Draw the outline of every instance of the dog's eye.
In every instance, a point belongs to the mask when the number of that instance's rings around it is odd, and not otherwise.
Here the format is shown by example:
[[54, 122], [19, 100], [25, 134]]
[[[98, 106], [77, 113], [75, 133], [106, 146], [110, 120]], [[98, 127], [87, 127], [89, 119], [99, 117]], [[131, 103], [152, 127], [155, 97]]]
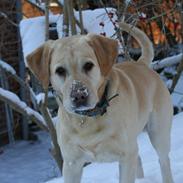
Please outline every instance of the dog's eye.
[[57, 73], [55, 74], [59, 74], [57, 75], [64, 77], [66, 76], [66, 69], [62, 67], [58, 67], [55, 72]]
[[84, 64], [83, 69], [86, 73], [90, 71], [91, 71], [94, 66], [95, 65], [91, 62], [88, 62]]

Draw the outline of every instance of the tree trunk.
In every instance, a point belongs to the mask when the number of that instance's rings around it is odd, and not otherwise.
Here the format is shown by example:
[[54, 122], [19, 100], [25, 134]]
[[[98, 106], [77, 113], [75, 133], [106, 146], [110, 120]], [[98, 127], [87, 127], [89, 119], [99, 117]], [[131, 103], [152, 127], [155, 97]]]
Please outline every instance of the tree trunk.
[[45, 3], [45, 40], [46, 42], [49, 38], [49, 0], [46, 0]]
[[76, 35], [77, 34], [76, 27], [76, 23], [74, 15], [73, 5], [73, 1], [71, 0], [66, 0], [64, 1], [68, 3], [64, 5], [67, 6], [68, 15], [69, 19], [69, 23], [71, 27], [71, 33], [72, 35]]
[[82, 3], [81, 5], [81, 0], [77, 0], [79, 13], [80, 24], [81, 34], [85, 34], [83, 23], [82, 9], [81, 7]]
[[63, 16], [63, 26], [62, 37], [68, 37], [69, 35], [69, 20], [67, 8], [67, 0], [64, 0], [64, 4], [63, 9], [64, 9]]

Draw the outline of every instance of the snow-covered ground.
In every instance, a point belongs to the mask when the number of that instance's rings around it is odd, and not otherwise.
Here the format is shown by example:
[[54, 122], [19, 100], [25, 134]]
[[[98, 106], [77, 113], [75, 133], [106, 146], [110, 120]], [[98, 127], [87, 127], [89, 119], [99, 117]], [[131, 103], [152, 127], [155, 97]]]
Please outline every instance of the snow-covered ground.
[[59, 172], [57, 168], [57, 166], [53, 160], [50, 153], [49, 154], [49, 149], [51, 145], [50, 140], [47, 133], [45, 132], [39, 132], [39, 140], [35, 142], [20, 141], [11, 146], [9, 145], [5, 147], [0, 148], [4, 151], [3, 152], [0, 156], [0, 183], [42, 183], [51, 179], [52, 178], [59, 176]]
[[[48, 181], [47, 183], [63, 183], [63, 178], [56, 178], [52, 180], [51, 179], [60, 175], [54, 161], [52, 159], [50, 154], [48, 150], [50, 146], [50, 140], [46, 133], [41, 132], [39, 135], [40, 139], [38, 142], [31, 143], [29, 142], [19, 142], [12, 146], [3, 147], [4, 153], [0, 155], [0, 183], [42, 183]], [[183, 179], [183, 116], [183, 112], [174, 117], [172, 131], [172, 149], [170, 155], [172, 166], [172, 170], [175, 182], [176, 183], [182, 183]], [[140, 154], [142, 158], [145, 175], [145, 178], [137, 180], [136, 183], [161, 183], [161, 178], [160, 169], [157, 157], [147, 137], [146, 133], [142, 133], [139, 137]], [[104, 163], [102, 164], [92, 164], [84, 168], [84, 172], [83, 176], [82, 183], [118, 183], [118, 163]]]
[[[180, 114], [174, 117], [173, 125], [172, 130], [172, 150], [170, 154], [171, 161], [172, 165], [172, 170], [175, 183], [182, 183], [183, 181], [183, 134], [182, 136], [183, 130], [183, 113], [180, 113]], [[146, 133], [143, 133], [139, 136], [139, 140], [140, 154], [142, 158], [142, 161], [145, 174], [145, 178], [143, 179], [139, 179], [135, 182], [137, 183], [161, 183], [161, 178], [160, 169], [155, 151], [154, 150], [150, 144], [149, 140], [147, 137]], [[84, 169], [83, 180], [82, 178], [82, 183], [118, 183], [118, 164], [116, 163], [107, 163], [103, 164], [92, 164], [88, 166]], [[62, 178], [58, 178], [48, 182], [49, 183], [63, 183], [63, 179]]]

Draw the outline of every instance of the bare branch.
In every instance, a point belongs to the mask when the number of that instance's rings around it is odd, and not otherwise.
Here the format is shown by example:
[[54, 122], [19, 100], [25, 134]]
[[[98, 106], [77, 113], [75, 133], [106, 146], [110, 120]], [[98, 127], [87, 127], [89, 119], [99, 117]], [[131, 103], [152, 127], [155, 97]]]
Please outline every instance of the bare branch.
[[18, 24], [17, 24], [10, 19], [4, 12], [0, 11], [0, 16], [4, 17], [7, 21], [16, 27], [19, 27]]
[[80, 24], [81, 34], [85, 34], [83, 23], [82, 9], [81, 6], [81, 0], [77, 0], [78, 7], [79, 11], [79, 16]]
[[46, 0], [45, 3], [45, 40], [46, 42], [49, 38], [49, 0]]
[[175, 1], [175, 4], [170, 11], [165, 11], [162, 13], [158, 15], [148, 19], [148, 21], [151, 21], [161, 17], [165, 16], [169, 14], [172, 14], [176, 8], [177, 7], [177, 3]]

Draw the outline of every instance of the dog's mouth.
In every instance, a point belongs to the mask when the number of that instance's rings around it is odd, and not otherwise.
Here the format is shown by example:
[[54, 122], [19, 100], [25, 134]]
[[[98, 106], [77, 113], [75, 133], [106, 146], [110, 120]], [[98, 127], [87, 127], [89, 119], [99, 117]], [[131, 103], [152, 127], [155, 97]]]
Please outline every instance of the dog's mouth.
[[114, 98], [118, 96], [118, 94], [113, 95], [113, 96], [108, 98], [108, 85], [106, 85], [104, 92], [101, 98], [97, 103], [91, 104], [86, 104], [78, 106], [74, 105], [70, 105], [70, 108], [67, 104], [67, 102], [64, 103], [67, 105], [64, 105], [68, 112], [74, 114], [85, 116], [91, 117], [100, 116], [104, 115], [107, 111], [107, 109], [109, 106], [109, 102]]
[[89, 106], [91, 107], [87, 106], [82, 106], [75, 109], [74, 110], [74, 111], [76, 114], [85, 115], [90, 112], [95, 110], [95, 109], [97, 105], [96, 103], [94, 106]]
[[118, 94], [116, 94], [108, 99], [105, 92], [104, 93], [104, 94], [101, 99], [95, 106], [94, 108], [82, 108], [82, 110], [80, 109], [76, 109], [75, 112], [77, 114], [86, 116], [91, 117], [98, 116], [98, 115], [102, 116], [103, 115], [107, 112], [107, 108], [109, 107], [109, 102], [114, 98], [118, 96]]
[[96, 106], [96, 103], [95, 105], [87, 106], [73, 107], [73, 111], [76, 113], [81, 113], [85, 111], [93, 110]]

